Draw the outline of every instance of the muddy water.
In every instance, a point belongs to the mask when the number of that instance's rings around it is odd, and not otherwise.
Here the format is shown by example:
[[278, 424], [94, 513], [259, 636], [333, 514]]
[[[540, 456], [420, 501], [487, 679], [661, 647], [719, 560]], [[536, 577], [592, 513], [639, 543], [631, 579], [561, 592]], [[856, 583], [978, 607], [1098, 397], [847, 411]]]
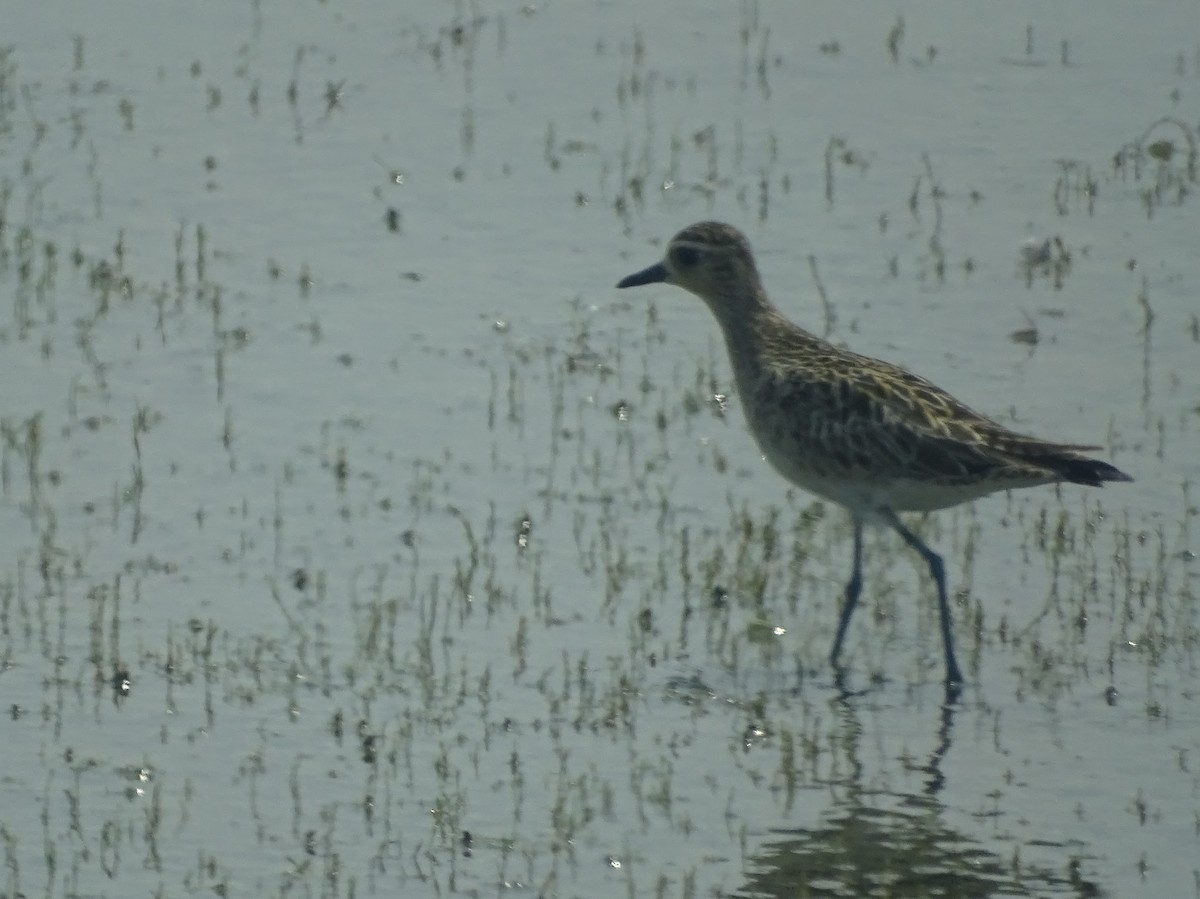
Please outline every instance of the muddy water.
[[[0, 775], [0, 894], [490, 895], [1181, 896], [1196, 893], [1197, 616], [1196, 605], [1197, 354], [1196, 163], [1200, 61], [1187, 6], [1012, 5], [957, 15], [936, 7], [826, 6], [462, 5], [123, 5], [119, 12], [63, 2], [9, 9], [0, 43], [0, 420], [0, 678], [8, 710]], [[679, 226], [713, 216], [746, 229], [777, 303], [833, 340], [907, 365], [1019, 429], [1101, 446], [1137, 483], [998, 496], [918, 524], [948, 559], [968, 688], [945, 706], [933, 601], [922, 571], [891, 537], [871, 535], [865, 613], [849, 635], [850, 691], [837, 691], [824, 664], [850, 554], [845, 517], [780, 484], [746, 437], [713, 321], [694, 299], [668, 288], [618, 295], [615, 280], [652, 260]]]

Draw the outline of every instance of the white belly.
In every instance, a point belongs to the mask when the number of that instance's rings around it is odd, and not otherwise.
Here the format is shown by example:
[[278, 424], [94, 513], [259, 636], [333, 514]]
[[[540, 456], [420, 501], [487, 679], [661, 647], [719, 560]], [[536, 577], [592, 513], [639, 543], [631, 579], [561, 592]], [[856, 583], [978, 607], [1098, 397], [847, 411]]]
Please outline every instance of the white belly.
[[1010, 482], [980, 481], [965, 483], [943, 483], [915, 478], [873, 478], [869, 473], [833, 474], [822, 470], [820, 465], [813, 465], [795, 452], [777, 451], [760, 443], [765, 459], [787, 480], [808, 492], [844, 507], [857, 517], [870, 518], [885, 508], [897, 512], [922, 512], [943, 509], [971, 501], [1001, 490], [1038, 485], [1049, 481]]

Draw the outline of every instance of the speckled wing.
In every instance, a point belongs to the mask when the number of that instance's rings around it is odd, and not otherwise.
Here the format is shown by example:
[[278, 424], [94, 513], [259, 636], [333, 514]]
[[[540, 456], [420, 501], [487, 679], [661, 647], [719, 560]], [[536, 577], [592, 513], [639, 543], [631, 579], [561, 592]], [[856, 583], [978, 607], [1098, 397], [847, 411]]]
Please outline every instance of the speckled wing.
[[810, 465], [828, 475], [841, 475], [873, 480], [913, 479], [948, 485], [993, 481], [996, 485], [1069, 480], [1091, 484], [1124, 478], [1115, 468], [1078, 455], [1095, 447], [1050, 443], [1016, 433], [981, 415], [925, 379], [882, 361], [837, 350], [804, 366], [768, 367], [753, 402], [795, 404], [797, 414], [783, 416], [772, 426], [789, 431], [776, 436], [792, 440]]

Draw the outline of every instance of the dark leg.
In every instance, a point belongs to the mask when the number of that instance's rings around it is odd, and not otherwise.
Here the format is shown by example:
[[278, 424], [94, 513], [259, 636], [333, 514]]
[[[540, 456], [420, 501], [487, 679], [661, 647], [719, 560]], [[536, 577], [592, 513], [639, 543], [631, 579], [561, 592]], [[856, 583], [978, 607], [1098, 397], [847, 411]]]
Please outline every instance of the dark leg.
[[830, 657], [831, 662], [835, 669], [839, 667], [838, 659], [850, 619], [857, 604], [862, 588], [863, 524], [861, 518], [855, 517], [853, 521], [854, 534], [853, 553], [853, 569], [850, 579], [845, 588], [844, 601]]
[[954, 652], [951, 613], [946, 590], [943, 560], [918, 537], [904, 526], [896, 514], [889, 509], [883, 509], [882, 513], [885, 519], [910, 547], [919, 553], [926, 561], [937, 588], [939, 613], [945, 656], [947, 686], [961, 684], [963, 680]]

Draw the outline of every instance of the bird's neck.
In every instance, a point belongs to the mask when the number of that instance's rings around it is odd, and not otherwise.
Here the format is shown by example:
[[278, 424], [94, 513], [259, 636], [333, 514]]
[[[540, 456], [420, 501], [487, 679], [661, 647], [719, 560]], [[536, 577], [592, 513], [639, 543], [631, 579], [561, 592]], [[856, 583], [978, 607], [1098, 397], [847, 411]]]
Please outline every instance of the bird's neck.
[[775, 307], [764, 293], [758, 291], [752, 296], [741, 296], [725, 303], [720, 299], [707, 301], [719, 323], [739, 382], [746, 378], [755, 378], [763, 367], [773, 367], [781, 341], [792, 354], [808, 349], [819, 350], [823, 343], [820, 338], [794, 324]]
[[738, 289], [710, 296], [700, 295], [718, 322], [727, 340], [731, 342], [740, 342], [757, 329], [759, 320], [777, 313], [766, 294], [758, 284], [738, 285]]
[[760, 341], [763, 334], [787, 325], [787, 321], [760, 288], [739, 292], [737, 296], [726, 295], [715, 297], [703, 297], [719, 324], [730, 349], [744, 347], [748, 349]]

